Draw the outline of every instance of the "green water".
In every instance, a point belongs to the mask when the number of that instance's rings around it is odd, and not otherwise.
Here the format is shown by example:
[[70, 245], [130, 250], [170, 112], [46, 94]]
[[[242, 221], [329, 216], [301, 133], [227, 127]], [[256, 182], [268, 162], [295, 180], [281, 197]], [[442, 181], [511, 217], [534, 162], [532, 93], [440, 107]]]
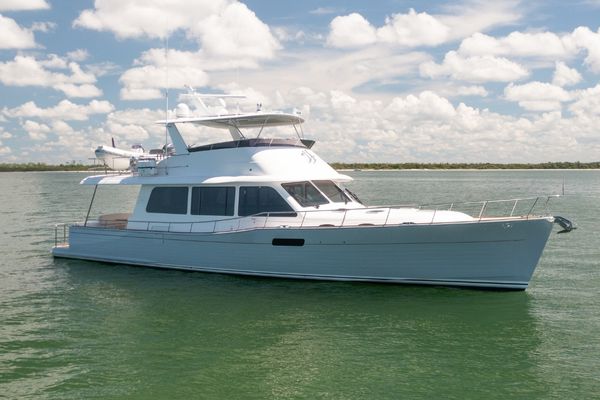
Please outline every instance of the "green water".
[[[527, 292], [495, 292], [444, 288], [259, 279], [150, 269], [67, 260], [53, 260], [49, 252], [54, 242], [53, 223], [80, 220], [85, 216], [92, 188], [77, 185], [84, 173], [0, 173], [1, 236], [0, 248], [0, 397], [44, 399], [252, 398], [361, 399], [435, 398], [536, 399], [592, 398], [600, 393], [600, 171], [398, 171], [394, 172], [353, 172], [351, 188], [370, 204], [506, 198], [561, 192], [564, 179], [566, 196], [550, 204], [554, 213], [575, 219], [580, 229], [565, 235], [553, 234]], [[136, 188], [101, 188], [93, 213], [128, 210], [134, 202]]]

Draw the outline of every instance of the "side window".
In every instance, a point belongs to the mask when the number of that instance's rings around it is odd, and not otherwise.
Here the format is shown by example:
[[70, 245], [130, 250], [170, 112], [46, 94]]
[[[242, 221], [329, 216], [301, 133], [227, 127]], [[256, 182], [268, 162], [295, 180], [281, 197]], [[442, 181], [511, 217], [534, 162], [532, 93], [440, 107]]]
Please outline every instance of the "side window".
[[239, 193], [238, 214], [240, 216], [245, 216], [268, 212], [292, 212], [284, 216], [294, 216], [296, 215], [293, 210], [285, 200], [271, 187], [242, 186]]
[[152, 191], [145, 212], [152, 213], [187, 214], [188, 194], [188, 187], [155, 187]]
[[234, 216], [235, 187], [217, 187], [207, 186], [205, 187], [193, 187], [192, 190], [191, 215], [207, 215]]
[[317, 187], [322, 192], [333, 202], [342, 202], [346, 203], [351, 201], [347, 195], [332, 181], [328, 180], [318, 180], [313, 182]]
[[328, 200], [314, 187], [312, 183], [306, 181], [300, 182], [286, 183], [281, 185], [300, 205], [304, 207], [317, 206], [323, 204], [327, 204]]

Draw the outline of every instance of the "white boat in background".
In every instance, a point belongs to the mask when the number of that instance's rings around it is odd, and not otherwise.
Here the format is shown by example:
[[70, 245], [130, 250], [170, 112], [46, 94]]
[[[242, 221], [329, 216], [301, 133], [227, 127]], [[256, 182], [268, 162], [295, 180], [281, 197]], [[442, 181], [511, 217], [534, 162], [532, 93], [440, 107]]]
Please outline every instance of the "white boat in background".
[[[311, 150], [314, 141], [304, 139], [301, 128], [302, 118], [295, 114], [258, 112], [254, 113], [177, 118], [164, 121], [176, 153], [161, 160], [140, 158], [130, 174], [89, 176], [80, 183], [94, 186], [93, 202], [98, 187], [105, 185], [139, 185], [140, 189], [136, 205], [131, 213], [102, 215], [94, 219], [88, 214], [83, 222], [58, 226], [53, 256], [165, 268], [233, 274], [288, 278], [462, 286], [523, 290], [527, 288], [555, 221], [570, 231], [571, 223], [542, 210], [551, 197], [447, 205], [428, 208], [413, 206], [366, 206], [343, 185], [353, 178], [337, 172]], [[231, 141], [188, 147], [176, 126], [185, 123], [201, 125], [230, 131]], [[298, 136], [292, 139], [264, 138], [263, 129], [290, 125]], [[246, 137], [249, 127], [260, 130], [255, 138]]]

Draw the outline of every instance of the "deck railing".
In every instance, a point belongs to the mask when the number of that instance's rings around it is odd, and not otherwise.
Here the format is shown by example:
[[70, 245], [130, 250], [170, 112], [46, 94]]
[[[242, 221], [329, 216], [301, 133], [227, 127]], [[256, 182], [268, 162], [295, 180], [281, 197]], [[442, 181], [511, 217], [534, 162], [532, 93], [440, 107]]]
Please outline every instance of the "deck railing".
[[[528, 219], [534, 216], [549, 216], [548, 205], [551, 199], [559, 196], [554, 195], [503, 200], [488, 200], [473, 202], [457, 202], [438, 204], [381, 206], [350, 209], [267, 212], [248, 216], [192, 222], [138, 221], [120, 217], [114, 219], [106, 218], [87, 221], [86, 227], [131, 230], [175, 232], [219, 233], [270, 228], [318, 228], [372, 226], [386, 226], [408, 224], [416, 224], [425, 225], [429, 224], [467, 222], [476, 223], [501, 219]], [[55, 228], [55, 245], [66, 245], [69, 225], [59, 223]], [[451, 211], [462, 212], [470, 217], [463, 220], [447, 219], [448, 215], [440, 211]], [[408, 221], [402, 220], [402, 210], [414, 210], [418, 213], [409, 214], [413, 217]], [[75, 226], [84, 226], [84, 223], [76, 223]]]

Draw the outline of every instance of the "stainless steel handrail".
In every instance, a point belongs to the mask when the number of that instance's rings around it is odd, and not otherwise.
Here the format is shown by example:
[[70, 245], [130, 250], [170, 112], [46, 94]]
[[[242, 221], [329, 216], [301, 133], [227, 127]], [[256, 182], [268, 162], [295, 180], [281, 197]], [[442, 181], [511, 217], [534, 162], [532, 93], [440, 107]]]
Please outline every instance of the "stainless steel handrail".
[[[435, 220], [440, 211], [451, 211], [458, 212], [459, 206], [481, 205], [470, 220], [466, 219], [462, 222], [479, 222], [484, 221], [488, 218], [529, 218], [533, 215], [536, 206], [544, 200], [544, 213], [539, 215], [549, 215], [548, 205], [551, 198], [560, 197], [559, 195], [549, 195], [514, 199], [443, 203], [438, 205], [409, 206], [405, 205], [389, 206], [375, 206], [349, 209], [311, 210], [276, 212], [266, 212], [240, 217], [235, 217], [202, 221], [188, 221], [180, 222], [128, 220], [123, 219], [111, 221], [88, 221], [88, 227], [91, 222], [98, 222], [92, 227], [101, 228], [113, 228], [155, 231], [163, 229], [150, 229], [153, 224], [159, 225], [167, 232], [184, 232], [176, 227], [190, 226], [187, 232], [199, 232], [212, 233], [271, 228], [268, 223], [277, 217], [286, 218], [293, 214], [292, 225], [282, 224], [280, 226], [295, 226], [299, 228], [316, 227], [339, 227], [356, 226], [361, 224], [352, 224], [348, 222], [348, 216], [352, 213], [362, 213], [375, 210], [387, 211], [384, 222], [368, 224], [375, 226], [388, 226], [392, 209], [401, 209], [412, 208], [423, 212], [430, 211], [433, 215], [425, 222], [414, 222], [414, 224], [431, 224], [444, 222]], [[486, 211], [490, 209], [492, 204], [505, 203], [509, 204], [510, 210], [499, 216], [486, 216]], [[533, 205], [528, 208], [528, 212], [517, 216], [514, 215], [519, 203], [532, 200]], [[325, 215], [329, 213], [327, 220], [322, 220], [312, 225], [307, 220], [307, 215]], [[133, 223], [145, 225], [145, 229], [141, 227], [131, 228], [122, 227], [127, 223]], [[344, 211], [340, 222], [336, 223], [337, 215], [335, 219], [330, 213]], [[212, 224], [212, 228], [204, 231], [195, 231], [193, 227], [206, 226]], [[225, 225], [227, 229], [218, 230], [218, 225]], [[244, 226], [243, 221], [250, 221], [249, 227]], [[56, 232], [54, 242], [58, 241]], [[261, 218], [260, 222], [255, 220]], [[66, 230], [64, 234], [66, 241]]]

